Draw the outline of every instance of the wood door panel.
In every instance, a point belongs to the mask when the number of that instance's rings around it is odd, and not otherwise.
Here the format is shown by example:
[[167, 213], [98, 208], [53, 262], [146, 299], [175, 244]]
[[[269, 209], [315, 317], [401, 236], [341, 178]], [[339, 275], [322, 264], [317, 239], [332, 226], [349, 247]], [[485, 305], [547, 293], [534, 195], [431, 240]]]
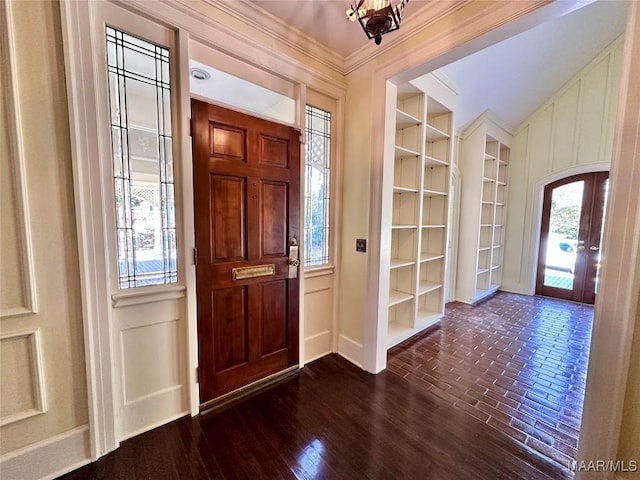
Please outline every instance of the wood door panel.
[[214, 122], [210, 122], [210, 127], [211, 131], [210, 136], [210, 156], [219, 157], [236, 161], [246, 162], [246, 130]]
[[210, 192], [209, 196], [212, 213], [211, 220], [211, 233], [210, 238], [211, 262], [237, 260], [246, 258], [245, 245], [246, 180], [242, 178], [211, 175], [210, 180]]
[[287, 153], [289, 146], [288, 141], [281, 138], [277, 138], [265, 135], [259, 135], [259, 153], [258, 162], [263, 165], [285, 168], [288, 168], [288, 157]]
[[249, 361], [249, 343], [248, 334], [249, 328], [247, 310], [247, 286], [240, 286], [233, 288], [213, 290], [211, 294], [213, 327], [214, 364], [217, 373], [238, 365], [245, 364]]
[[262, 239], [262, 257], [279, 256], [286, 256], [288, 240], [287, 223], [288, 187], [286, 183], [280, 182], [263, 181], [260, 188], [261, 196], [261, 219], [262, 227], [261, 231]]
[[[289, 238], [300, 238], [299, 217], [300, 195], [300, 132], [290, 127], [279, 125], [192, 99], [192, 120], [195, 236], [197, 253], [196, 258], [197, 304], [199, 347], [199, 382], [201, 403], [206, 404], [227, 393], [297, 364], [299, 353], [299, 279], [289, 279], [288, 252]], [[273, 275], [267, 270], [240, 273], [265, 275], [246, 278], [234, 274], [234, 269], [274, 265]]]
[[286, 348], [287, 330], [286, 314], [288, 301], [286, 283], [285, 279], [279, 281], [260, 284], [262, 309], [261, 322], [261, 351], [262, 355], [272, 353]]
[[[609, 176], [609, 172], [597, 172], [580, 174], [560, 179], [545, 186], [536, 278], [536, 294], [591, 304], [595, 303], [595, 294], [598, 270], [600, 242], [606, 197], [606, 182]], [[579, 208], [579, 216], [578, 235], [574, 262], [573, 267], [570, 271], [571, 277], [570, 281], [563, 281], [561, 275], [567, 275], [564, 271], [559, 274], [550, 274], [549, 284], [545, 283], [547, 267], [546, 263], [547, 249], [557, 248], [557, 245], [549, 241], [553, 197], [555, 189], [577, 182], [583, 182], [583, 193]], [[552, 264], [550, 270], [567, 269], [565, 265]]]

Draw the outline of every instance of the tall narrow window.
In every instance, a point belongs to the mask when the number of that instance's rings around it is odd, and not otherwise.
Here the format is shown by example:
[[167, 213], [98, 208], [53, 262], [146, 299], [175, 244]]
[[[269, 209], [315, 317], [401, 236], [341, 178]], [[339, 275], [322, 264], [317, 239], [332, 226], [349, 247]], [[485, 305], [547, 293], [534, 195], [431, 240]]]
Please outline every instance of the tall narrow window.
[[330, 213], [330, 165], [331, 113], [312, 106], [306, 105], [306, 143], [305, 166], [305, 245], [304, 266], [319, 266], [329, 263]]
[[108, 88], [109, 94], [118, 258], [119, 288], [127, 288], [177, 282], [175, 212], [170, 97], [169, 50], [112, 28], [106, 28]]

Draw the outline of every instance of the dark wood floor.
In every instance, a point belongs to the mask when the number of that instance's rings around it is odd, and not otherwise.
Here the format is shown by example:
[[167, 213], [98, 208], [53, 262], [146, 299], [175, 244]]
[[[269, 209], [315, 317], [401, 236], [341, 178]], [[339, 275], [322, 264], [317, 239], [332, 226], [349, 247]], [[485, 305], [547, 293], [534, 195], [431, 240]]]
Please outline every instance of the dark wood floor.
[[386, 371], [376, 376], [363, 372], [335, 354], [310, 363], [298, 374], [269, 389], [220, 412], [182, 419], [125, 441], [119, 449], [97, 461], [63, 477], [67, 480], [86, 479], [314, 479], [422, 479], [463, 480], [570, 479], [573, 475], [568, 470], [433, 393], [394, 373]]
[[586, 374], [594, 310], [592, 306], [547, 298], [500, 293], [487, 301], [474, 307], [458, 303], [448, 303], [445, 316], [437, 328], [407, 341], [389, 352], [388, 369], [512, 437], [564, 466], [571, 464], [576, 457], [586, 380]]

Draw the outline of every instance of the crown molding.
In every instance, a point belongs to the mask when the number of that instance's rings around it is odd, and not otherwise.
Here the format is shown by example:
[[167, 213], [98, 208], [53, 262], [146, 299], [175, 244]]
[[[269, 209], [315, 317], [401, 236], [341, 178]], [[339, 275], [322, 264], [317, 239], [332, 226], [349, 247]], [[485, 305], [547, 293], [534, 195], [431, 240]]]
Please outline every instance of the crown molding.
[[373, 59], [381, 55], [395, 47], [400, 43], [409, 39], [433, 23], [461, 8], [473, 0], [453, 0], [451, 1], [432, 2], [415, 12], [409, 13], [405, 12], [401, 27], [393, 37], [384, 37], [385, 41], [384, 45], [380, 46], [376, 45], [371, 41], [351, 54], [347, 56], [344, 62], [344, 74], [347, 75]]
[[320, 43], [286, 22], [247, 0], [236, 0], [232, 3], [221, 0], [203, 0], [204, 2], [249, 25], [263, 34], [268, 36], [294, 50], [317, 61], [344, 76], [344, 57]]
[[488, 122], [492, 123], [512, 136], [515, 134], [515, 129], [502, 119], [494, 112], [487, 109], [475, 119], [464, 125], [456, 128], [456, 135], [464, 140], [474, 131], [479, 127]]

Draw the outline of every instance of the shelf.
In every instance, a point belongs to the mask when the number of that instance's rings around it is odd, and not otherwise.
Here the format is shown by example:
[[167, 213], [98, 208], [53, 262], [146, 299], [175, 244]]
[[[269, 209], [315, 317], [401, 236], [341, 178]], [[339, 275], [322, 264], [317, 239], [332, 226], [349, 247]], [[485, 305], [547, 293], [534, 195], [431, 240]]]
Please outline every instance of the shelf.
[[432, 126], [433, 125], [425, 124], [425, 133], [426, 141], [433, 141], [449, 139], [450, 135]]
[[429, 167], [448, 166], [448, 162], [436, 158], [428, 155], [424, 156], [425, 163], [425, 167]]
[[[481, 252], [486, 251], [491, 249], [493, 247], [480, 247], [478, 250], [478, 252]], [[493, 248], [495, 248], [494, 246]]]
[[481, 268], [477, 269], [477, 275], [485, 274], [485, 273], [489, 272], [489, 269], [487, 268]]
[[409, 157], [419, 157], [421, 153], [411, 150], [410, 150], [401, 146], [395, 145], [394, 150], [395, 159], [399, 159]]
[[501, 186], [506, 186], [506, 182], [498, 181], [497, 180], [497, 184]]
[[396, 113], [396, 128], [402, 128], [414, 126], [421, 124], [421, 120], [397, 108]]
[[429, 253], [427, 252], [425, 253], [421, 253], [420, 258], [420, 262], [422, 263], [437, 260], [443, 258], [444, 258], [444, 254], [433, 253]]
[[425, 229], [440, 229], [445, 228], [445, 225], [443, 224], [435, 224], [431, 225], [422, 225], [422, 228]]
[[419, 283], [418, 290], [418, 294], [420, 295], [428, 293], [436, 290], [442, 287], [442, 284], [437, 283], [428, 281], [420, 281]]
[[402, 303], [409, 300], [413, 299], [414, 297], [413, 295], [408, 293], [395, 290], [391, 290], [389, 296], [389, 307]]
[[501, 224], [497, 224], [493, 226], [496, 228], [501, 228], [504, 226]]
[[483, 182], [486, 183], [494, 183], [495, 181], [494, 179], [487, 177], [483, 177]]
[[494, 245], [492, 248], [495, 249], [500, 248], [503, 246], [501, 245]]
[[405, 325], [394, 322], [389, 322], [388, 326], [387, 341], [387, 347], [389, 348], [405, 340], [411, 336], [415, 333], [413, 328], [409, 327]]
[[505, 166], [509, 165], [508, 164], [507, 162], [503, 160], [499, 160], [499, 164]]
[[417, 330], [422, 330], [437, 323], [442, 317], [442, 313], [440, 312], [432, 311], [424, 309], [419, 309], [418, 314], [416, 320], [416, 324]]
[[492, 265], [491, 269], [492, 271], [498, 269], [502, 267], [499, 265], [494, 265], [496, 264]]
[[400, 268], [402, 267], [414, 265], [417, 261], [407, 259], [397, 258], [392, 258], [390, 264], [390, 269]]
[[495, 203], [496, 206], [505, 206], [505, 204], [503, 203]]
[[483, 199], [482, 204], [486, 204], [491, 205], [494, 203], [490, 201], [484, 201]]
[[423, 195], [426, 196], [430, 197], [435, 196], [446, 196], [447, 194], [446, 192], [424, 189], [423, 191]]
[[394, 186], [393, 189], [394, 193], [418, 193], [419, 190], [417, 188], [413, 188], [398, 186]]
[[392, 225], [392, 227], [391, 228], [395, 230], [408, 229], [417, 229], [417, 225]]
[[480, 224], [480, 227], [490, 227], [493, 225], [491, 224]]
[[497, 158], [496, 156], [488, 153], [485, 153], [484, 156], [485, 160], [496, 160]]
[[476, 289], [474, 299], [474, 303], [487, 297], [491, 295], [497, 291], [498, 287], [497, 285], [491, 285], [491, 287], [487, 289]]

